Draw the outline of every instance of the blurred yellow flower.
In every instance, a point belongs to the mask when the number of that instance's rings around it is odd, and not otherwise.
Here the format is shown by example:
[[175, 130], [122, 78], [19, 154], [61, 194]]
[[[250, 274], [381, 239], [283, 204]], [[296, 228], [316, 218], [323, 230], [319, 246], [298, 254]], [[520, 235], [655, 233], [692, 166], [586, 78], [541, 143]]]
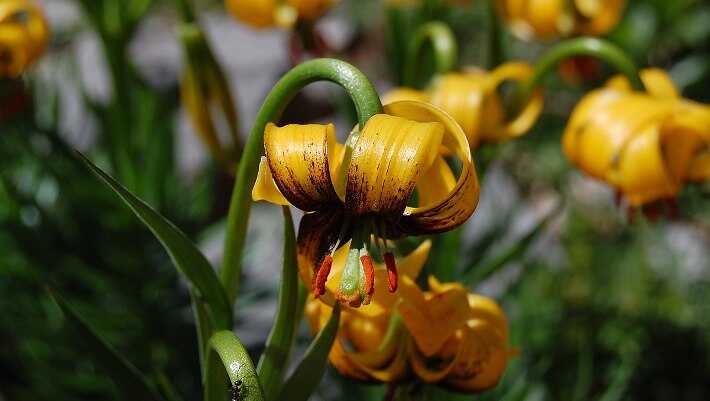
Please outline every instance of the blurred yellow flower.
[[285, 28], [292, 28], [298, 20], [312, 21], [320, 17], [336, 4], [338, 0], [225, 0], [225, 4], [227, 8], [237, 19], [255, 28], [266, 28], [275, 26], [279, 26]]
[[626, 5], [626, 0], [497, 0], [497, 8], [502, 17], [507, 21], [511, 30], [515, 35], [524, 40], [539, 39], [550, 39], [575, 35], [587, 35], [598, 36], [606, 34], [616, 26], [623, 15]]
[[[239, 135], [238, 119], [235, 102], [229, 87], [229, 83], [224, 74], [199, 26], [193, 23], [181, 24], [178, 31], [184, 52], [184, 66], [180, 89], [182, 103], [190, 118], [196, 133], [216, 161], [225, 165], [230, 171], [240, 156], [242, 145]], [[220, 131], [216, 122], [221, 120], [225, 123], [226, 135], [219, 135]]]
[[537, 120], [542, 110], [543, 104], [542, 92], [536, 92], [516, 118], [507, 122], [498, 88], [506, 81], [524, 81], [532, 75], [533, 69], [528, 64], [515, 62], [504, 64], [489, 72], [475, 68], [470, 68], [462, 72], [448, 73], [436, 78], [424, 92], [408, 88], [398, 88], [383, 96], [384, 103], [405, 99], [429, 102], [450, 114], [462, 126], [470, 145], [474, 150], [482, 141], [499, 141], [524, 135]]
[[[387, 240], [412, 235], [431, 234], [450, 230], [465, 222], [476, 208], [479, 195], [479, 184], [465, 135], [453, 119], [441, 111], [424, 103], [405, 101], [385, 106], [385, 113], [373, 116], [361, 131], [351, 134], [348, 146], [336, 144], [334, 125], [307, 125], [267, 126], [264, 139], [266, 156], [262, 158], [257, 179], [252, 194], [254, 200], [264, 200], [283, 205], [290, 204], [306, 212], [300, 223], [298, 238], [299, 269], [302, 279], [312, 286], [313, 293], [331, 304], [336, 300], [354, 307], [370, 303], [379, 281], [371, 251], [376, 249], [386, 264], [389, 291], [394, 292], [398, 284], [395, 258]], [[440, 153], [440, 148], [457, 157], [462, 165], [458, 180]], [[345, 260], [342, 271], [332, 269], [338, 249]], [[418, 207], [408, 206], [416, 187]], [[340, 284], [336, 287], [326, 283], [334, 280]]]
[[[398, 294], [382, 304], [387, 307], [374, 311], [365, 307], [360, 309], [342, 311], [341, 326], [328, 359], [343, 376], [363, 381], [398, 382], [413, 376], [421, 382], [440, 385], [458, 391], [469, 393], [481, 392], [494, 387], [503, 375], [509, 359], [514, 355], [508, 344], [508, 324], [505, 314], [493, 300], [471, 293], [458, 283], [441, 284], [433, 277], [429, 278], [430, 291], [423, 291], [413, 282], [425, 260], [430, 246], [425, 243], [401, 264], [409, 268], [410, 275], [402, 276], [402, 288]], [[314, 332], [318, 332], [328, 321], [332, 308], [310, 297], [305, 314]]]
[[5, 0], [0, 2], [0, 78], [15, 78], [21, 74], [42, 55], [46, 48], [49, 37], [49, 30], [45, 18], [37, 4], [33, 1], [23, 0]]
[[591, 92], [576, 106], [563, 137], [564, 152], [570, 161], [588, 174], [606, 182], [619, 191], [634, 208], [655, 201], [676, 197], [685, 182], [710, 179], [708, 156], [710, 152], [710, 106], [681, 98], [667, 73], [660, 70], [650, 69], [642, 72], [641, 77], [648, 93], [634, 92], [625, 77], [614, 77], [604, 88]]

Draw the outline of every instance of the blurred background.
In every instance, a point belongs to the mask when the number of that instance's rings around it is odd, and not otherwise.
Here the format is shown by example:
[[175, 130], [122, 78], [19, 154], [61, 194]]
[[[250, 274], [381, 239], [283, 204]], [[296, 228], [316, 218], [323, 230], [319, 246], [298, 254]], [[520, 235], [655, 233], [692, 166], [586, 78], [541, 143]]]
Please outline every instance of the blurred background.
[[[221, 259], [224, 217], [234, 178], [202, 146], [179, 97], [184, 54], [176, 32], [180, 19], [171, 0], [130, 0], [122, 4], [136, 4], [118, 26], [91, 16], [96, 3], [118, 11], [123, 0], [41, 0], [52, 34], [48, 50], [15, 87], [4, 88], [3, 98], [18, 93], [27, 98], [21, 111], [1, 114], [0, 123], [0, 400], [91, 400], [116, 398], [112, 381], [90, 361], [79, 337], [66, 329], [59, 311], [44, 291], [48, 285], [60, 291], [123, 355], [157, 382], [169, 376], [188, 400], [199, 398], [199, 363], [189, 295], [160, 245], [125, 206], [75, 160], [71, 148], [82, 150], [196, 240], [213, 262]], [[464, 226], [461, 255], [434, 255], [433, 260], [448, 260], [471, 288], [500, 301], [511, 320], [512, 345], [520, 351], [497, 388], [481, 396], [455, 396], [433, 387], [411, 388], [431, 399], [532, 400], [709, 400], [710, 388], [710, 186], [687, 186], [678, 200], [679, 217], [630, 222], [615, 204], [613, 190], [575, 170], [561, 153], [560, 138], [572, 108], [585, 92], [602, 84], [611, 74], [602, 65], [583, 80], [550, 77], [546, 83], [546, 109], [533, 130], [520, 140], [480, 147], [474, 155], [482, 182], [481, 202], [475, 216]], [[490, 62], [490, 6], [486, 0], [465, 2], [414, 16], [402, 12], [397, 26], [381, 0], [343, 0], [316, 24], [332, 55], [359, 66], [383, 93], [401, 83], [401, 44], [419, 23], [434, 19], [448, 22], [458, 38], [461, 66], [487, 66]], [[626, 8], [622, 22], [607, 36], [641, 65], [665, 68], [688, 99], [710, 103], [710, 2], [699, 0], [633, 0]], [[254, 30], [230, 17], [221, 1], [201, 1], [196, 8], [208, 40], [227, 77], [239, 115], [238, 129], [243, 140], [267, 92], [292, 63], [291, 34], [279, 29]], [[274, 206], [257, 204], [251, 218], [236, 334], [258, 356], [273, 321], [279, 277], [282, 221]], [[353, 108], [343, 93], [331, 84], [309, 86], [287, 110], [282, 122], [334, 121], [343, 135], [353, 126]], [[324, 400], [383, 400], [384, 386], [353, 383], [330, 371], [314, 398]], [[499, 25], [504, 58], [534, 61], [552, 42], [522, 42]], [[120, 143], [127, 142], [133, 171], [121, 172], [110, 162], [123, 156], [112, 154]], [[306, 347], [311, 334], [303, 326], [300, 346]], [[423, 80], [432, 63], [423, 62]]]

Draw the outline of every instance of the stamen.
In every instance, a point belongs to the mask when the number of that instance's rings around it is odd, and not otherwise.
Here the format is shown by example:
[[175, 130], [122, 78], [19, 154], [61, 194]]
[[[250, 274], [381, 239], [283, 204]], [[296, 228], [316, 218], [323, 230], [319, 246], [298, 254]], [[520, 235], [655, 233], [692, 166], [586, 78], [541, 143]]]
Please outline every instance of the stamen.
[[332, 267], [333, 259], [331, 255], [326, 255], [323, 260], [317, 272], [314, 276], [312, 288], [315, 297], [318, 298], [325, 294], [326, 290], [325, 285], [329, 274]]
[[368, 255], [364, 255], [360, 257], [360, 260], [364, 269], [364, 289], [365, 297], [363, 301], [363, 305], [368, 305], [370, 302], [374, 293], [375, 288], [374, 285], [375, 271], [373, 262], [372, 258]]
[[388, 276], [388, 288], [391, 293], [396, 292], [398, 285], [398, 276], [397, 269], [394, 256], [392, 252], [388, 252], [384, 254], [384, 259], [387, 270]]

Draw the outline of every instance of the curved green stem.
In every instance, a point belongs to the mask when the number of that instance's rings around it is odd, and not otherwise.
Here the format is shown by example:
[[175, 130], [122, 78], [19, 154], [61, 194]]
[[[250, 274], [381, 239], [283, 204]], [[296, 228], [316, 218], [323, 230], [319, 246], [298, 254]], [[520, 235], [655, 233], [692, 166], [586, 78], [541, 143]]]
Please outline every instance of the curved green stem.
[[260, 158], [263, 153], [263, 137], [265, 128], [268, 123], [277, 121], [287, 104], [304, 86], [317, 81], [330, 81], [343, 87], [353, 101], [356, 109], [360, 128], [374, 115], [383, 112], [381, 103], [376, 91], [368, 79], [356, 68], [348, 63], [333, 59], [316, 59], [304, 63], [294, 68], [278, 81], [264, 102], [258, 114], [245, 147], [238, 170], [229, 210], [225, 240], [223, 267], [220, 272], [222, 282], [226, 289], [229, 299], [233, 303], [238, 291], [241, 269], [241, 260], [245, 239], [251, 204], [251, 191], [256, 178]]
[[639, 76], [639, 71], [632, 59], [624, 53], [622, 49], [610, 42], [602, 39], [587, 37], [582, 37], [561, 42], [548, 51], [537, 63], [533, 75], [523, 84], [519, 93], [520, 104], [524, 104], [541, 84], [545, 77], [562, 61], [575, 56], [589, 56], [597, 58], [606, 62], [629, 79], [630, 83], [636, 90], [643, 91], [645, 88]]
[[416, 84], [417, 68], [420, 63], [418, 59], [420, 51], [425, 43], [430, 42], [434, 51], [435, 65], [437, 74], [442, 74], [455, 69], [457, 63], [458, 51], [456, 40], [454, 35], [450, 28], [445, 23], [434, 21], [422, 25], [418, 28], [408, 46], [405, 60], [404, 75], [403, 83], [407, 86], [414, 87]]
[[[219, 357], [229, 379], [229, 386], [238, 385], [240, 395], [239, 400], [248, 401], [264, 401], [264, 395], [252, 361], [243, 345], [232, 331], [227, 330], [214, 333], [211, 338], [209, 344], [211, 352], [209, 353], [208, 360], [212, 363], [219, 363], [215, 356]], [[205, 399], [210, 400], [224, 399], [218, 394], [214, 394], [207, 392]], [[228, 388], [223, 387], [225, 394]]]

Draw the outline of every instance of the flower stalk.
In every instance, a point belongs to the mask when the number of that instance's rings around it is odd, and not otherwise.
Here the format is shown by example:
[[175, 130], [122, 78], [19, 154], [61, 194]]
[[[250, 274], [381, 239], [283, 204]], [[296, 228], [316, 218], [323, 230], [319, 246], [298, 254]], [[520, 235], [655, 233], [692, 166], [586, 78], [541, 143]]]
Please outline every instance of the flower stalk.
[[345, 62], [332, 59], [316, 59], [304, 63], [294, 68], [278, 81], [264, 102], [257, 116], [245, 147], [238, 169], [228, 215], [223, 265], [220, 273], [222, 282], [226, 289], [229, 299], [233, 303], [238, 292], [241, 269], [241, 259], [246, 237], [246, 230], [250, 213], [252, 188], [256, 180], [260, 158], [263, 153], [264, 133], [267, 124], [278, 120], [289, 101], [304, 87], [316, 81], [330, 81], [343, 87], [355, 104], [359, 125], [361, 129], [371, 117], [383, 111], [379, 96], [370, 81], [355, 67]]
[[606, 62], [616, 70], [627, 77], [633, 88], [640, 91], [644, 91], [645, 87], [639, 75], [638, 69], [633, 61], [622, 49], [610, 42], [602, 39], [590, 37], [582, 37], [561, 42], [548, 51], [537, 63], [531, 77], [522, 84], [518, 97], [518, 105], [526, 104], [547, 76], [561, 61], [578, 56], [590, 56]]
[[405, 86], [416, 87], [417, 74], [418, 58], [423, 47], [426, 43], [430, 43], [434, 52], [435, 72], [438, 74], [444, 74], [456, 68], [458, 56], [458, 52], [457, 43], [454, 35], [450, 28], [444, 23], [437, 21], [433, 21], [422, 25], [418, 28], [408, 46], [406, 55], [403, 81]]

